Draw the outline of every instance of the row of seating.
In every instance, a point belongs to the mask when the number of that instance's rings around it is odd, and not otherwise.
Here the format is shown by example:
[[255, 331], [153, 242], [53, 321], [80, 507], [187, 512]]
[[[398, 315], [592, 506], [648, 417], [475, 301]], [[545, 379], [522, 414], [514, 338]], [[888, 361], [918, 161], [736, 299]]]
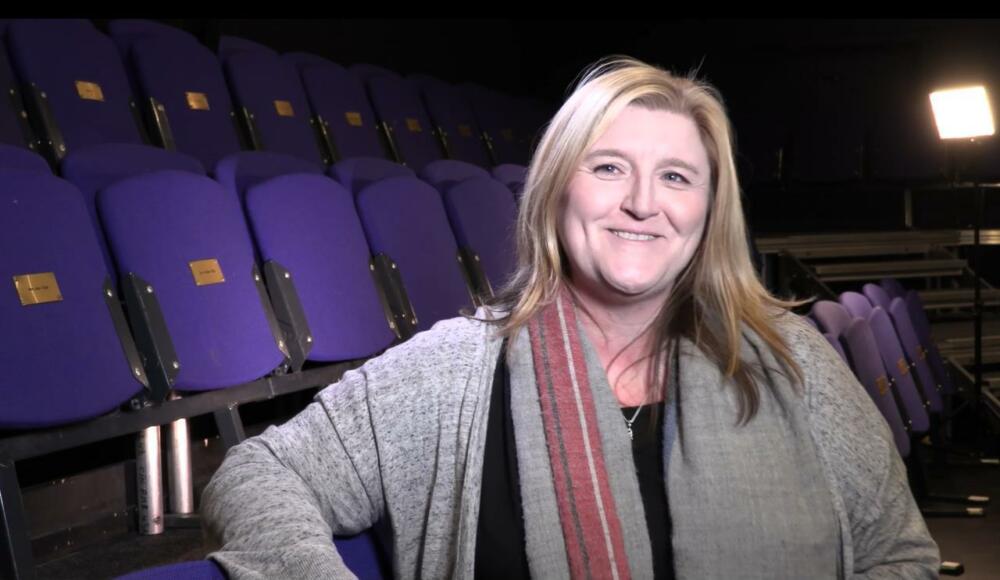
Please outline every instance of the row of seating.
[[[33, 119], [47, 147], [0, 146], [0, 268], [16, 286], [0, 309], [10, 328], [0, 360], [15, 371], [0, 381], [0, 521], [11, 566], [0, 573], [17, 577], [31, 576], [30, 550], [14, 465], [17, 460], [207, 412], [230, 408], [249, 399], [329, 383], [337, 374], [309, 374], [335, 361], [353, 363], [482, 301], [503, 284], [514, 264], [510, 234], [517, 198], [495, 177], [523, 179], [523, 167], [486, 168], [458, 160], [438, 158], [410, 167], [382, 157], [347, 157], [328, 167], [307, 155], [305, 106], [283, 91], [280, 79], [297, 79], [283, 59], [237, 51], [227, 61], [228, 85], [245, 106], [258, 98], [267, 114], [247, 112], [250, 141], [269, 150], [243, 151], [237, 138], [226, 81], [215, 57], [182, 32], [134, 20], [111, 28], [131, 32], [114, 35], [140, 73], [127, 77], [114, 44], [86, 21], [11, 21], [3, 29], [17, 76], [25, 83], [28, 108], [18, 119]], [[148, 95], [161, 148], [144, 144], [129, 90]], [[32, 150], [48, 150], [62, 180]], [[216, 157], [210, 179], [204, 169]], [[185, 95], [180, 105], [166, 99]]]
[[[940, 496], [928, 492], [920, 441], [929, 436], [938, 445], [944, 444], [943, 427], [951, 418], [951, 400], [958, 393], [930, 333], [930, 327], [923, 304], [915, 290], [905, 290], [896, 279], [884, 279], [878, 284], [864, 284], [861, 293], [849, 291], [840, 294], [838, 302], [820, 300], [814, 304], [809, 317], [824, 334], [832, 346], [852, 369], [875, 403], [891, 430], [897, 449], [910, 466], [911, 486], [917, 499], [974, 504], [988, 503], [989, 499], [982, 496]], [[925, 515], [948, 516], [984, 516], [981, 506], [955, 510], [923, 509]]]

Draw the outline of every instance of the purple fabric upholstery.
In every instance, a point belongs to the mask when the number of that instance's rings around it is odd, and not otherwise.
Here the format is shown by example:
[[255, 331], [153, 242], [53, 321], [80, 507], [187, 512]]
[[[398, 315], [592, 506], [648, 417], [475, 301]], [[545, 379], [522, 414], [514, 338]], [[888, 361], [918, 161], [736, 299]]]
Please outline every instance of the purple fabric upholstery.
[[[100, 33], [87, 20], [14, 20], [8, 31], [8, 44], [15, 67], [22, 81], [35, 84], [45, 92], [68, 151], [105, 143], [141, 144], [142, 140], [130, 106], [130, 87], [118, 52], [112, 40]], [[103, 101], [80, 98], [77, 81], [96, 83], [101, 89]]]
[[240, 152], [223, 158], [216, 166], [213, 172], [213, 177], [228, 190], [242, 197], [249, 187], [277, 176], [298, 173], [322, 174], [322, 169], [320, 165], [287, 155], [267, 152]]
[[143, 145], [121, 144], [103, 144], [72, 152], [65, 157], [61, 165], [61, 172], [66, 179], [74, 183], [92, 202], [98, 191], [119, 180], [156, 171], [169, 170], [184, 171], [200, 175], [205, 175], [205, 168], [197, 159], [183, 154]]
[[407, 78], [418, 86], [429, 114], [436, 127], [446, 135], [450, 158], [488, 168], [491, 163], [471, 106], [461, 92], [455, 87], [441, 80], [424, 75], [411, 75]]
[[366, 82], [373, 78], [382, 77], [391, 77], [401, 81], [401, 76], [397, 73], [384, 67], [377, 65], [365, 63], [356, 63], [349, 67], [350, 72], [363, 81]]
[[527, 155], [519, 143], [515, 119], [516, 114], [512, 112], [510, 98], [482, 86], [473, 84], [462, 84], [459, 88], [471, 105], [480, 129], [489, 136], [492, 146], [496, 164], [514, 163], [519, 164], [527, 164]]
[[211, 559], [165, 565], [135, 572], [119, 577], [115, 580], [228, 580], [225, 574]]
[[[209, 169], [225, 156], [240, 151], [241, 147], [233, 117], [233, 107], [220, 63], [215, 55], [192, 37], [163, 35], [138, 38], [132, 42], [131, 61], [137, 86], [146, 108], [150, 96], [163, 105], [169, 122], [176, 150], [196, 157]], [[188, 101], [188, 93], [200, 93], [206, 100], [208, 108], [192, 107]]]
[[922, 391], [929, 405], [929, 411], [934, 414], [941, 414], [945, 410], [941, 394], [943, 388], [932, 372], [928, 359], [929, 352], [924, 349], [913, 326], [905, 301], [901, 298], [894, 298], [887, 310], [895, 326], [905, 353], [911, 363], [911, 367], [919, 382]]
[[929, 418], [923, 401], [914, 380], [894, 327], [887, 313], [880, 307], [875, 307], [868, 319], [882, 361], [897, 389], [905, 415], [909, 419], [911, 432], [919, 435], [929, 431]]
[[863, 286], [862, 291], [865, 296], [873, 306], [879, 306], [888, 311], [890, 302], [892, 298], [880, 285], [869, 283]]
[[226, 59], [238, 53], [247, 52], [277, 56], [278, 54], [275, 50], [263, 44], [241, 37], [226, 35], [222, 35], [219, 40], [218, 53], [221, 59]]
[[496, 166], [492, 170], [492, 176], [513, 191], [516, 187], [522, 187], [527, 178], [527, 167], [522, 165], [514, 164], [504, 164]]
[[10, 170], [25, 171], [34, 173], [51, 174], [51, 170], [47, 162], [39, 155], [23, 147], [8, 145], [0, 143], [0, 170]]
[[491, 179], [490, 173], [481, 167], [466, 162], [448, 159], [433, 161], [419, 171], [419, 177], [443, 193], [453, 186], [471, 178], [486, 179]]
[[417, 177], [412, 169], [389, 160], [372, 158], [352, 158], [333, 164], [328, 174], [349, 190], [356, 193], [375, 182], [393, 177]]
[[909, 456], [911, 442], [892, 389], [900, 389], [899, 385], [889, 379], [879, 353], [879, 349], [869, 323], [865, 319], [855, 318], [844, 332], [843, 339], [855, 374], [859, 381], [865, 388], [889, 426], [898, 450], [903, 457]]
[[902, 297], [906, 295], [906, 290], [899, 281], [894, 278], [882, 278], [879, 283], [882, 287], [889, 295], [891, 297]]
[[399, 154], [406, 165], [418, 171], [432, 161], [444, 158], [440, 143], [434, 133], [434, 128], [423, 106], [416, 86], [398, 77], [392, 76], [376, 76], [366, 80], [373, 107], [379, 119], [391, 127], [393, 139]]
[[838, 336], [842, 334], [850, 323], [853, 317], [843, 306], [835, 302], [829, 301], [817, 301], [812, 307], [810, 315], [818, 324], [821, 331]]
[[443, 197], [450, 222], [459, 246], [471, 249], [480, 257], [480, 263], [494, 290], [498, 290], [504, 286], [516, 267], [514, 232], [517, 210], [509, 191], [499, 182], [489, 177], [474, 177], [457, 184], [444, 192]]
[[[838, 337], [828, 333], [824, 333], [824, 336], [830, 345], [837, 353], [846, 364], [849, 364], [849, 360]], [[808, 318], [806, 320], [815, 327], [815, 322]]]
[[139, 19], [118, 19], [111, 21], [108, 25], [109, 34], [118, 47], [123, 57], [127, 58], [135, 41], [141, 38], [156, 37], [164, 38], [181, 43], [199, 43], [198, 39], [192, 34], [184, 30], [151, 20]]
[[397, 177], [375, 183], [360, 191], [356, 197], [357, 209], [373, 254], [385, 253], [398, 265], [406, 290], [418, 319], [418, 330], [426, 330], [439, 320], [457, 316], [462, 308], [471, 307], [471, 298], [458, 261], [458, 248], [448, 223], [448, 219], [439, 193], [426, 183], [413, 178]]
[[[160, 172], [121, 181], [101, 191], [98, 204], [109, 242], [121, 273], [134, 273], [152, 285], [160, 303], [181, 366], [175, 386], [178, 390], [211, 390], [236, 385], [264, 376], [280, 364], [283, 357], [270, 330], [252, 274], [254, 263], [253, 249], [238, 199], [209, 178], [181, 172]], [[190, 262], [208, 259], [218, 260], [225, 282], [200, 286], [195, 285]]]
[[[362, 157], [385, 158], [386, 154], [380, 141], [377, 121], [367, 97], [363, 83], [354, 75], [339, 65], [313, 55], [304, 55], [299, 58], [299, 68], [301, 79], [313, 111], [326, 122], [330, 137], [341, 160]], [[313, 57], [307, 61], [306, 56]]]
[[310, 361], [338, 361], [368, 357], [388, 346], [395, 337], [388, 327], [369, 266], [370, 252], [350, 192], [325, 176], [300, 174], [278, 177], [250, 188], [246, 197], [247, 214], [263, 260], [275, 260], [290, 272], [301, 301], [313, 338]]
[[949, 395], [954, 394], [956, 390], [952, 381], [946, 365], [931, 335], [930, 326], [923, 304], [918, 294], [914, 289], [905, 293], [904, 299], [914, 328], [921, 343], [928, 352], [928, 357], [931, 367], [944, 394]]
[[[9, 285], [0, 301], [0, 314], [5, 334], [0, 354], [0, 364], [6, 371], [0, 378], [0, 428], [24, 428], [54, 425], [95, 417], [116, 408], [141, 390], [141, 385], [133, 378], [106, 305], [103, 286], [108, 276], [89, 213], [80, 193], [71, 184], [50, 175], [17, 171], [0, 171], [0, 256], [0, 277]], [[63, 300], [23, 307], [14, 291], [13, 276], [53, 272]]]
[[300, 69], [312, 65], [324, 65], [333, 64], [331, 61], [321, 56], [306, 52], [293, 51], [281, 54], [281, 58]]
[[[310, 119], [311, 113], [298, 73], [295, 67], [275, 54], [251, 51], [241, 51], [225, 57], [224, 65], [234, 101], [253, 115], [262, 150], [293, 155], [317, 164], [324, 163]], [[290, 115], [279, 113], [279, 103], [290, 105]]]
[[863, 295], [856, 292], [847, 291], [841, 294], [838, 301], [844, 306], [851, 315], [855, 317], [866, 318], [870, 315], [873, 307], [868, 298]]

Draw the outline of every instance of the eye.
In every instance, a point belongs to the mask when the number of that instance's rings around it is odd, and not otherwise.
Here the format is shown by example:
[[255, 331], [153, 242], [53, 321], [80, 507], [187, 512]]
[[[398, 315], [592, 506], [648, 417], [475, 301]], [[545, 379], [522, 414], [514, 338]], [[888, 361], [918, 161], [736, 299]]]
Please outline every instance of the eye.
[[608, 163], [596, 165], [592, 170], [595, 175], [602, 176], [618, 176], [623, 174], [623, 171], [616, 165]]
[[676, 172], [670, 171], [663, 174], [663, 180], [673, 183], [677, 183], [687, 185], [691, 184], [690, 180], [683, 175]]

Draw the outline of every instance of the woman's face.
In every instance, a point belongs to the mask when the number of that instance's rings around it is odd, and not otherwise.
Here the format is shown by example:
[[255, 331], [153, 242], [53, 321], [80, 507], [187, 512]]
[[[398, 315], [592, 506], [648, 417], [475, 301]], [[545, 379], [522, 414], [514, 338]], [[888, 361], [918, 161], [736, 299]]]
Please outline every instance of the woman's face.
[[690, 261], [699, 243], [706, 221], [711, 180], [709, 160], [695, 123], [686, 116], [631, 105], [622, 112], [588, 151], [569, 183], [563, 199], [559, 236], [570, 263], [570, 275], [574, 285], [616, 303], [666, 299], [677, 276]]

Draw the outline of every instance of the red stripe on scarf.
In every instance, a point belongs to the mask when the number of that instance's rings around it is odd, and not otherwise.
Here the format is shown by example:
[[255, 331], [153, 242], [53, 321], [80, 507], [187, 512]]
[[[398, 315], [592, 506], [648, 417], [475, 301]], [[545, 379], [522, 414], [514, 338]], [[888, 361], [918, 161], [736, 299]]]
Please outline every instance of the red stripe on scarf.
[[[625, 580], [629, 577], [627, 557], [620, 523], [608, 479], [592, 393], [572, 302], [564, 293], [563, 308], [574, 372], [576, 376], [597, 485], [596, 492], [584, 442], [585, 427], [580, 420], [580, 412], [574, 391], [558, 307], [555, 303], [548, 305], [529, 326], [537, 382], [557, 501], [571, 575], [575, 578], [612, 578], [611, 560], [598, 505], [598, 492], [602, 501], [611, 545], [619, 578]], [[550, 393], [549, 377], [552, 382]]]

